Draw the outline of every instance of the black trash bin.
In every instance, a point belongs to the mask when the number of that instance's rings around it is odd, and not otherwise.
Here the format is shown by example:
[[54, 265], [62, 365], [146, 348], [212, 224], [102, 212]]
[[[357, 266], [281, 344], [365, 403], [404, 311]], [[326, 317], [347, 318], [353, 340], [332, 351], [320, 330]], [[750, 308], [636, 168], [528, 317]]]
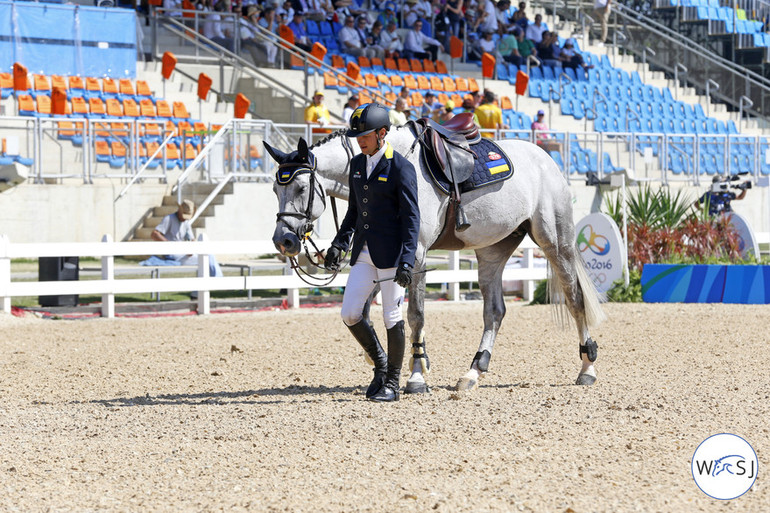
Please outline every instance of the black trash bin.
[[[39, 281], [75, 281], [79, 280], [79, 257], [39, 257]], [[69, 295], [53, 295], [39, 296], [39, 304], [46, 307], [55, 306], [77, 306], [79, 298], [77, 294]]]

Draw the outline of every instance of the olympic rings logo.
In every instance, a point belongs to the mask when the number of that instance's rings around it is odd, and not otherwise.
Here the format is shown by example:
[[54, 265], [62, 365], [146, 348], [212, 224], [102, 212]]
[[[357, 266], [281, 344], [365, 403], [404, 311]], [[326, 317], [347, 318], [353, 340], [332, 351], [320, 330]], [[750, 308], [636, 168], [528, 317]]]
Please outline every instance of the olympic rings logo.
[[581, 253], [586, 251], [588, 248], [593, 253], [599, 256], [607, 254], [610, 250], [610, 244], [607, 237], [594, 232], [592, 227], [589, 223], [581, 229], [577, 237], [577, 242], [578, 248]]
[[607, 277], [605, 273], [591, 273], [589, 276], [596, 285], [600, 285], [604, 284], [607, 280]]

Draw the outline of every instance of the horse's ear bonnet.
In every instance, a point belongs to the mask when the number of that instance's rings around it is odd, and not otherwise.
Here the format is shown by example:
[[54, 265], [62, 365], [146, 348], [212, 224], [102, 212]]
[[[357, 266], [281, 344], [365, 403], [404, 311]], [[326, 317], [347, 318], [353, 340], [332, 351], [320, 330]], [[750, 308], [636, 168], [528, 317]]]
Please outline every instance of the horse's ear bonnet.
[[314, 154], [310, 152], [304, 139], [300, 138], [297, 155], [299, 162], [284, 162], [279, 165], [276, 174], [276, 182], [280, 185], [284, 186], [290, 183], [298, 174], [311, 173], [315, 171], [317, 162]]

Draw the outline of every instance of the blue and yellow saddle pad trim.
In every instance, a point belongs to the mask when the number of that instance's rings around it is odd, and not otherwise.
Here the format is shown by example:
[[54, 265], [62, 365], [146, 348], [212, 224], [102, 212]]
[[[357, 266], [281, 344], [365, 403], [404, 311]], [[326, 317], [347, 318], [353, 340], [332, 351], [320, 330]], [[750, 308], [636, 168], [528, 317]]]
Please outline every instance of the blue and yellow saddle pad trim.
[[[472, 191], [508, 179], [513, 175], [514, 169], [511, 161], [503, 151], [494, 141], [483, 138], [477, 143], [472, 145], [471, 149], [477, 157], [474, 161], [474, 170], [469, 179], [461, 183], [459, 188], [461, 193]], [[446, 194], [450, 194], [451, 184], [444, 174], [440, 172], [435, 172], [432, 166], [428, 165], [428, 160], [423, 154], [423, 164], [427, 166], [435, 184]]]

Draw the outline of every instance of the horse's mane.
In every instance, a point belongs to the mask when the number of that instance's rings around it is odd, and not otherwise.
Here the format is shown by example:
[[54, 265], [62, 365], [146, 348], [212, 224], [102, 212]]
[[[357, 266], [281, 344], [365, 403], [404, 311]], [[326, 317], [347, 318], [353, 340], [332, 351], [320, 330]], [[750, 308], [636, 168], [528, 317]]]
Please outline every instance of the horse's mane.
[[336, 138], [343, 137], [348, 130], [343, 128], [333, 132], [320, 140], [312, 144], [309, 148], [311, 150]]

